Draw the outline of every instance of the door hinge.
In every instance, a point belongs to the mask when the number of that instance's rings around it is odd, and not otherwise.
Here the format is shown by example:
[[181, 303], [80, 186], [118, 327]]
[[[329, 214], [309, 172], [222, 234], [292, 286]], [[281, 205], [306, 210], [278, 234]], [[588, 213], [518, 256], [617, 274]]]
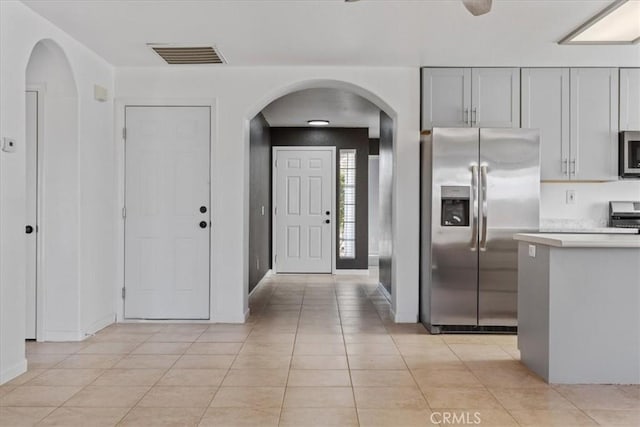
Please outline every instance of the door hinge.
[[126, 294], [126, 290], [124, 286], [122, 289], [122, 299], [125, 299]]
[[275, 168], [279, 167], [278, 166], [278, 161], [276, 158], [275, 163]]
[[274, 207], [274, 215], [277, 215], [277, 207], [278, 206]]
[[122, 130], [122, 136], [123, 140], [125, 140], [126, 142], [127, 132], [126, 127], [123, 127]]
[[122, 210], [122, 218], [126, 218], [126, 207], [123, 207]]
[[274, 258], [274, 265], [277, 265], [277, 253]]

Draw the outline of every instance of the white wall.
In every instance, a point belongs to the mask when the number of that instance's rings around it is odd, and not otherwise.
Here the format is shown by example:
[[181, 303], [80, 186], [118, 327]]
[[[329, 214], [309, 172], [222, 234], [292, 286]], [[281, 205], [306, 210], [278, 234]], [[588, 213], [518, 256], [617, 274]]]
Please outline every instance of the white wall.
[[215, 98], [217, 103], [217, 120], [212, 149], [212, 237], [212, 318], [217, 321], [236, 322], [243, 320], [247, 309], [247, 275], [249, 159], [248, 127], [250, 119], [271, 101], [291, 91], [311, 87], [339, 87], [369, 98], [376, 97], [388, 106], [396, 127], [395, 161], [403, 167], [396, 168], [394, 229], [395, 246], [394, 270], [395, 282], [392, 305], [398, 321], [417, 322], [418, 302], [418, 213], [419, 161], [419, 73], [413, 68], [292, 67], [225, 67], [183, 68], [119, 68], [116, 73], [116, 93], [119, 102], [129, 99], [191, 99]]
[[[51, 265], [50, 272], [61, 286], [53, 293], [47, 294], [45, 285], [46, 324], [44, 334], [45, 339], [80, 339], [114, 319], [115, 248], [113, 236], [116, 219], [114, 188], [113, 102], [99, 103], [93, 100], [93, 84], [100, 84], [113, 93], [113, 68], [81, 44], [17, 1], [0, 1], [0, 136], [14, 136], [18, 142], [17, 153], [0, 153], [0, 286], [0, 384], [25, 371], [26, 363], [24, 350], [25, 234], [25, 73], [33, 48], [40, 40], [49, 39], [59, 45], [66, 55], [75, 79], [77, 94], [78, 123], [76, 137], [77, 150], [65, 157], [69, 168], [61, 167], [57, 178], [67, 184], [65, 194], [60, 195], [71, 199], [73, 205], [52, 203], [47, 209], [63, 211], [51, 216], [42, 232], [52, 247], [71, 248], [65, 252], [70, 264]], [[55, 111], [46, 111], [45, 116], [55, 120]]]
[[[640, 201], [640, 180], [629, 180], [627, 181], [620, 181], [596, 183], [581, 182], [569, 183], [543, 183], [541, 187], [541, 222], [543, 226], [552, 222], [558, 225], [596, 227], [603, 227], [607, 225], [609, 213], [609, 201], [624, 200]], [[576, 200], [574, 204], [566, 204], [566, 190], [574, 190], [576, 194]]]

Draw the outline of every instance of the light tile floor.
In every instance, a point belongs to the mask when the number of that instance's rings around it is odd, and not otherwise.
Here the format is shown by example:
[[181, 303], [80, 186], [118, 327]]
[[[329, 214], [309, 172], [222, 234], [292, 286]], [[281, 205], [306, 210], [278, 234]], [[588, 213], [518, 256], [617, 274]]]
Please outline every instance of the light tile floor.
[[114, 324], [83, 343], [27, 343], [29, 372], [0, 388], [0, 425], [121, 426], [316, 426], [389, 426], [462, 425], [479, 421], [481, 426], [585, 426], [589, 425], [640, 426], [640, 386], [549, 386], [520, 363], [515, 336], [463, 335], [429, 335], [421, 325], [393, 324], [388, 303], [376, 289], [376, 276], [354, 276], [286, 275], [266, 278], [250, 299], [251, 317], [246, 325], [212, 324]]

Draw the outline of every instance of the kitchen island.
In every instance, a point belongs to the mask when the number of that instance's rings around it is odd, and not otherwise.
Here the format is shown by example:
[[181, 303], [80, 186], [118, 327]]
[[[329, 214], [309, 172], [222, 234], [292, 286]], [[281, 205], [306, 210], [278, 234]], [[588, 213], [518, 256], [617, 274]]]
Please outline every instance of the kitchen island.
[[571, 384], [640, 384], [640, 235], [576, 234], [515, 234], [514, 239], [518, 241], [518, 342], [522, 363], [550, 383]]

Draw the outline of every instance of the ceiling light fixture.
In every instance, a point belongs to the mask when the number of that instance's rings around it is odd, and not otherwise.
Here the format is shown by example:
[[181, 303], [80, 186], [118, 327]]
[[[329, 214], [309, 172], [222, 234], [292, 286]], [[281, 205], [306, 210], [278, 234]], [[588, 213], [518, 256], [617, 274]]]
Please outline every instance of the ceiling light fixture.
[[632, 44], [640, 42], [640, 1], [617, 0], [558, 42], [560, 44]]
[[491, 10], [492, 4], [492, 0], [462, 0], [463, 4], [470, 13], [475, 16], [479, 16], [487, 13]]
[[[492, 4], [492, 0], [462, 0], [462, 2], [466, 8], [472, 15], [477, 16], [483, 15], [487, 13], [491, 10]], [[360, 1], [358, 0], [344, 0], [344, 2], [351, 3]]]
[[307, 121], [308, 125], [313, 126], [326, 126], [330, 124], [329, 120], [319, 119], [313, 119]]

